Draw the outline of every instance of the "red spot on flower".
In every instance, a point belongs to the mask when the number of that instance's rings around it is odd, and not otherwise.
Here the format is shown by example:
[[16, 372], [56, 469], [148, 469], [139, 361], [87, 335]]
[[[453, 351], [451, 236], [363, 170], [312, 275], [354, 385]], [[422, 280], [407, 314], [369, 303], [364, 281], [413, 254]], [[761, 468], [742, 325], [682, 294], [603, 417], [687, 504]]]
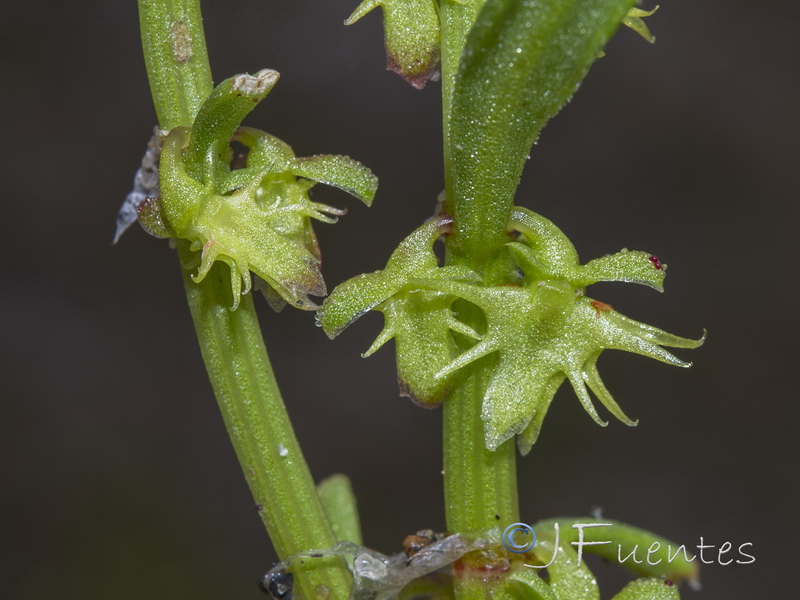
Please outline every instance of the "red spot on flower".
[[656, 269], [661, 270], [662, 268], [662, 264], [658, 257], [654, 255], [650, 255], [649, 259], [652, 263]]
[[673, 582], [670, 580], [665, 580], [664, 583], [667, 586], [671, 587], [673, 586]]

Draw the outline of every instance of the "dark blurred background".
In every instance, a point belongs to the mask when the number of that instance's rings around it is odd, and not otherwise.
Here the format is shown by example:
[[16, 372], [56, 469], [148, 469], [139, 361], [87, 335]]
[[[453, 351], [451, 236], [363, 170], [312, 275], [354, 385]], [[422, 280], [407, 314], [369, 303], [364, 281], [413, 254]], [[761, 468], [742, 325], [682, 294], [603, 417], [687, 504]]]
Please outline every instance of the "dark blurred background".
[[[632, 285], [598, 285], [591, 293], [630, 316], [689, 337], [709, 329], [704, 348], [678, 353], [696, 366], [684, 371], [633, 355], [605, 352], [600, 369], [621, 406], [641, 424], [632, 430], [613, 420], [606, 430], [595, 426], [566, 386], [557, 395], [538, 445], [519, 465], [522, 518], [528, 522], [560, 515], [587, 515], [592, 508], [691, 545], [753, 542], [754, 565], [705, 566], [702, 593], [686, 590], [686, 599], [786, 598], [798, 536], [798, 398], [791, 371], [798, 368], [797, 147], [800, 101], [797, 2], [708, 1], [667, 3], [648, 22], [659, 41], [651, 47], [627, 28], [619, 32], [570, 105], [545, 129], [524, 177], [518, 201], [554, 220], [572, 239], [584, 261], [626, 247], [656, 252], [670, 267], [665, 295]], [[135, 226], [112, 248], [115, 218], [155, 122], [140, 46], [136, 2], [32, 1], [5, 4], [0, 29], [3, 215], [6, 250], [0, 253], [1, 406], [0, 597], [22, 599], [260, 598], [255, 581], [275, 559], [220, 420], [199, 355], [173, 251]], [[380, 268], [397, 242], [432, 213], [442, 182], [439, 83], [419, 93], [384, 68], [381, 21], [376, 13], [348, 29], [341, 25], [357, 0], [233, 0], [204, 3], [209, 48], [215, 79], [271, 66], [283, 73], [279, 85], [247, 121], [292, 143], [298, 155], [341, 152], [363, 161], [382, 178], [378, 198], [369, 211], [341, 192], [319, 186], [315, 199], [351, 209], [337, 226], [318, 225], [330, 287], [355, 274]], [[404, 536], [423, 527], [443, 529], [440, 437], [441, 411], [424, 411], [398, 397], [391, 344], [366, 361], [359, 356], [382, 325], [380, 315], [370, 315], [332, 343], [314, 325], [313, 314], [289, 310], [277, 315], [259, 302], [265, 336], [296, 429], [316, 479], [346, 471], [357, 491], [367, 544], [385, 552], [397, 551]], [[623, 584], [626, 575], [600, 565], [606, 598]]]

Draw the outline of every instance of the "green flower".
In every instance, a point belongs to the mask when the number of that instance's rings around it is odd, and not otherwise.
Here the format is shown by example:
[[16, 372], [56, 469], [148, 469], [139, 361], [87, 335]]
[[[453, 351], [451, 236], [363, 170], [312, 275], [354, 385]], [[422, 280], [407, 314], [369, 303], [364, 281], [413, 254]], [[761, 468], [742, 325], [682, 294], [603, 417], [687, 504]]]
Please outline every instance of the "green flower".
[[451, 226], [452, 220], [448, 217], [440, 217], [421, 226], [401, 243], [391, 256], [385, 269], [355, 277], [339, 285], [325, 301], [318, 312], [318, 322], [329, 337], [334, 338], [359, 317], [372, 309], [383, 312], [386, 326], [363, 356], [368, 357], [391, 339], [395, 339], [398, 376], [402, 395], [407, 396], [419, 404], [430, 407], [440, 403], [447, 388], [447, 379], [435, 375], [453, 359], [457, 352], [450, 332], [455, 331], [476, 339], [479, 335], [456, 318], [450, 306], [456, 297], [437, 291], [420, 289], [417, 280], [435, 281], [452, 279], [475, 280], [477, 275], [465, 267], [439, 267], [437, 258], [432, 249], [434, 241]]
[[[152, 235], [189, 240], [191, 250], [200, 253], [185, 268], [199, 267], [192, 278], [198, 282], [203, 280], [215, 262], [223, 262], [230, 268], [233, 310], [238, 306], [240, 295], [252, 289], [250, 270], [262, 278], [283, 300], [301, 308], [312, 310], [317, 307], [307, 296], [324, 296], [327, 292], [319, 267], [319, 249], [310, 223], [311, 218], [332, 224], [344, 211], [309, 200], [309, 190], [318, 182], [337, 186], [370, 205], [377, 186], [377, 180], [367, 168], [348, 157], [324, 155], [298, 159], [287, 144], [262, 131], [238, 127], [241, 120], [269, 91], [278, 79], [276, 71], [264, 70], [254, 75], [238, 75], [221, 83], [203, 104], [191, 129], [178, 127], [169, 132], [163, 143], [160, 162], [160, 197], [149, 198], [139, 206], [139, 221]], [[232, 170], [231, 140], [240, 143], [248, 150], [244, 167]]]
[[486, 428], [486, 446], [493, 450], [516, 434], [521, 453], [526, 454], [537, 439], [544, 417], [557, 390], [566, 378], [586, 410], [599, 425], [608, 425], [599, 416], [589, 395], [589, 388], [613, 415], [628, 425], [636, 425], [619, 407], [601, 380], [596, 364], [602, 351], [608, 349], [626, 350], [681, 367], [691, 366], [661, 347], [696, 348], [704, 341], [678, 337], [625, 317], [606, 304], [584, 296], [584, 286], [600, 281], [624, 281], [644, 284], [661, 291], [665, 268], [655, 256], [627, 250], [580, 265], [573, 246], [560, 230], [548, 220], [526, 209], [517, 208], [512, 212], [511, 227], [522, 234], [520, 241], [508, 243], [523, 275], [520, 286], [483, 287], [450, 281], [430, 281], [423, 284], [428, 288], [464, 298], [484, 310], [488, 331], [477, 344], [456, 358], [437, 374], [437, 378], [445, 379], [459, 369], [488, 354], [497, 353], [498, 359], [484, 398], [482, 415]]
[[[619, 349], [647, 356], [675, 366], [690, 366], [662, 347], [695, 348], [704, 342], [676, 336], [620, 315], [609, 305], [585, 296], [585, 286], [601, 281], [621, 281], [641, 284], [662, 291], [666, 267], [656, 256], [643, 252], [626, 250], [581, 264], [572, 244], [552, 222], [528, 210], [515, 207], [508, 228], [521, 234], [507, 245], [522, 274], [516, 282], [498, 286], [482, 286], [477, 275], [464, 267], [440, 267], [431, 247], [436, 238], [449, 230], [450, 219], [444, 216], [419, 228], [401, 243], [384, 270], [355, 277], [337, 287], [318, 312], [319, 323], [332, 338], [369, 309], [384, 312], [386, 326], [365, 357], [394, 337], [401, 388], [423, 405], [440, 403], [457, 371], [490, 353], [498, 356], [482, 404], [486, 446], [493, 450], [516, 434], [520, 451], [525, 455], [535, 443], [551, 401], [560, 385], [567, 379], [587, 411], [598, 424], [605, 426], [590, 397], [589, 389], [613, 415], [628, 425], [635, 425], [614, 400], [599, 376], [596, 362], [604, 349]], [[481, 335], [459, 320], [452, 303], [460, 297], [483, 310], [487, 330]], [[451, 334], [456, 331], [477, 342], [460, 354]]]

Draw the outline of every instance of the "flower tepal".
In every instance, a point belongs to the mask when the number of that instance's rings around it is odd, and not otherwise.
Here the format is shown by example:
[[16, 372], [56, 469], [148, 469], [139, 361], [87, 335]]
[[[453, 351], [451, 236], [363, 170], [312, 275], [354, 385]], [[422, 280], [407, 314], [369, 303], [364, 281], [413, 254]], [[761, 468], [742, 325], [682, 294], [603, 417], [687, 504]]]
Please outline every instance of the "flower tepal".
[[[286, 302], [303, 309], [317, 308], [308, 296], [324, 296], [327, 290], [319, 268], [319, 251], [310, 222], [311, 218], [332, 224], [344, 211], [311, 201], [308, 191], [318, 182], [336, 186], [370, 204], [377, 188], [377, 180], [367, 168], [348, 157], [326, 155], [298, 158], [287, 144], [262, 131], [239, 127], [240, 122], [271, 89], [279, 77], [275, 71], [264, 70], [254, 75], [238, 75], [222, 82], [203, 104], [191, 128], [178, 127], [169, 132], [163, 143], [160, 164], [160, 198], [150, 198], [139, 207], [139, 219], [144, 228], [155, 235], [189, 240], [191, 250], [199, 253], [187, 268], [198, 267], [192, 278], [198, 282], [205, 278], [216, 261], [226, 263], [230, 269], [233, 310], [237, 307], [240, 295], [249, 291], [252, 285], [250, 271], [264, 279]], [[230, 141], [238, 142], [248, 150], [246, 156], [234, 158]]]
[[436, 378], [446, 378], [459, 369], [490, 353], [497, 353], [498, 359], [484, 398], [482, 416], [485, 422], [487, 447], [493, 449], [517, 434], [520, 451], [525, 455], [537, 439], [544, 417], [557, 390], [566, 378], [586, 410], [598, 424], [606, 425], [597, 412], [588, 393], [590, 389], [612, 414], [628, 425], [636, 425], [619, 407], [600, 379], [596, 363], [603, 349], [618, 349], [641, 354], [677, 366], [689, 366], [662, 347], [695, 348], [704, 341], [678, 337], [622, 316], [609, 305], [584, 296], [584, 287], [599, 281], [624, 281], [640, 283], [661, 290], [665, 266], [646, 253], [626, 251], [580, 265], [573, 247], [564, 234], [548, 220], [527, 210], [518, 208], [512, 212], [511, 228], [522, 234], [518, 241], [508, 244], [523, 275], [520, 285], [484, 287], [461, 282], [441, 280], [425, 282], [426, 287], [468, 300], [482, 309], [486, 316], [487, 331], [480, 341], [437, 373]]
[[451, 336], [451, 330], [478, 339], [478, 334], [458, 319], [450, 307], [456, 296], [425, 288], [419, 281], [462, 280], [476, 280], [477, 276], [469, 268], [456, 266], [440, 267], [431, 246], [436, 239], [450, 228], [452, 220], [448, 217], [439, 217], [423, 225], [405, 239], [392, 254], [384, 270], [357, 276], [339, 285], [325, 301], [318, 313], [318, 322], [332, 339], [368, 310], [378, 310], [385, 315], [385, 327], [364, 356], [369, 356], [391, 339], [395, 339], [398, 376], [402, 394], [424, 406], [434, 406], [441, 402], [449, 382], [436, 374], [458, 354]]

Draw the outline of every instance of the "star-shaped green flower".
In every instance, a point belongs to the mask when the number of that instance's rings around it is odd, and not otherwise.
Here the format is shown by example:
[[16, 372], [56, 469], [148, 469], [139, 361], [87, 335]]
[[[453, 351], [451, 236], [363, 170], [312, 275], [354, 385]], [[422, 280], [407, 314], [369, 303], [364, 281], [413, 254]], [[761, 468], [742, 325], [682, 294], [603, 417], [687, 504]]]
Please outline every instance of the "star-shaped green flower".
[[474, 280], [478, 277], [466, 267], [439, 267], [437, 258], [432, 249], [433, 244], [442, 233], [448, 230], [452, 221], [447, 217], [440, 217], [421, 226], [401, 243], [391, 256], [385, 269], [355, 277], [338, 286], [326, 300], [318, 312], [318, 322], [332, 339], [360, 316], [373, 309], [382, 312], [385, 318], [385, 327], [363, 357], [368, 357], [391, 339], [395, 339], [398, 375], [402, 394], [424, 406], [435, 406], [441, 401], [447, 385], [447, 379], [435, 375], [452, 360], [457, 352], [449, 331], [456, 331], [473, 338], [481, 337], [469, 327], [456, 318], [450, 306], [456, 297], [438, 291], [421, 289], [415, 281]]
[[678, 337], [625, 317], [606, 304], [584, 296], [584, 286], [600, 281], [629, 281], [662, 290], [665, 268], [655, 256], [627, 250], [580, 265], [573, 246], [560, 230], [548, 220], [526, 209], [517, 208], [512, 213], [511, 228], [522, 233], [521, 241], [508, 243], [524, 276], [519, 286], [484, 287], [451, 281], [426, 281], [426, 287], [464, 298], [481, 308], [486, 315], [487, 332], [477, 344], [459, 356], [437, 374], [436, 378], [444, 378], [481, 357], [496, 352], [499, 357], [484, 398], [482, 417], [486, 425], [486, 446], [493, 450], [516, 434], [521, 452], [526, 454], [537, 439], [544, 418], [556, 391], [564, 380], [568, 379], [585, 409], [599, 425], [608, 425], [599, 416], [589, 395], [587, 385], [612, 414], [628, 425], [637, 424], [624, 414], [602, 382], [595, 363], [603, 350], [618, 349], [641, 354], [677, 366], [691, 366], [661, 347], [696, 348], [704, 341]]
[[[605, 426], [590, 397], [590, 389], [610, 412], [627, 425], [636, 425], [621, 409], [601, 381], [596, 362], [604, 349], [618, 349], [640, 354], [677, 366], [690, 366], [662, 347], [695, 348], [704, 341], [679, 337], [622, 316], [609, 305], [585, 296], [585, 286], [601, 281], [621, 281], [641, 284], [662, 291], [666, 267], [658, 258], [645, 252], [624, 250], [581, 265], [572, 243], [553, 223], [528, 209], [514, 208], [508, 228], [520, 236], [507, 244], [522, 274], [518, 282], [497, 286], [482, 286], [476, 274], [462, 267], [439, 267], [431, 247], [437, 236], [447, 232], [451, 220], [445, 216], [424, 225], [400, 244], [384, 270], [355, 277], [336, 288], [317, 313], [320, 324], [332, 338], [371, 308], [385, 313], [386, 326], [365, 357], [394, 337], [396, 344], [398, 373], [403, 389], [420, 402], [427, 405], [439, 402], [459, 370], [484, 356], [495, 353], [497, 357], [484, 398], [482, 411], [487, 448], [494, 449], [516, 435], [521, 453], [527, 453], [536, 440], [553, 397], [563, 381], [568, 379], [585, 409], [597, 423]], [[487, 324], [482, 336], [460, 320], [451, 306], [458, 297], [482, 309]], [[451, 334], [456, 331], [478, 341], [460, 354]]]
[[[277, 72], [265, 70], [253, 75], [238, 75], [221, 83], [203, 104], [191, 129], [178, 127], [169, 132], [163, 143], [160, 162], [160, 197], [149, 198], [139, 207], [139, 221], [153, 235], [188, 240], [199, 255], [187, 268], [199, 267], [192, 279], [200, 282], [218, 260], [230, 267], [233, 310], [238, 306], [240, 295], [252, 289], [250, 270], [261, 277], [286, 301], [298, 307], [312, 310], [317, 307], [307, 296], [324, 296], [327, 292], [319, 267], [319, 251], [310, 222], [311, 218], [332, 224], [344, 211], [309, 200], [309, 190], [318, 182], [336, 186], [370, 204], [377, 188], [377, 180], [367, 168], [346, 156], [321, 155], [305, 158], [296, 158], [290, 146], [263, 131], [238, 127], [241, 120], [269, 91], [277, 80]], [[247, 147], [246, 164], [240, 169], [231, 169], [231, 140]]]

